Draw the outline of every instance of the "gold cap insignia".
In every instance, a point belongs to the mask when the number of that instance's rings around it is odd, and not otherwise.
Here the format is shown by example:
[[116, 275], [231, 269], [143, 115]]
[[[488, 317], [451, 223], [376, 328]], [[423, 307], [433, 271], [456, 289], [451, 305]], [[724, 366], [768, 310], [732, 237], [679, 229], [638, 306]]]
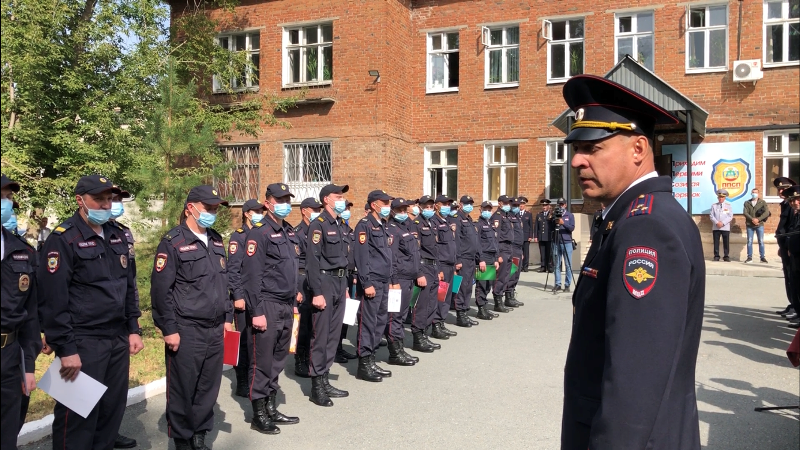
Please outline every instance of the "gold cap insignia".
[[107, 179], [103, 177], [100, 177], [99, 180], [100, 182], [105, 183], [107, 182]]

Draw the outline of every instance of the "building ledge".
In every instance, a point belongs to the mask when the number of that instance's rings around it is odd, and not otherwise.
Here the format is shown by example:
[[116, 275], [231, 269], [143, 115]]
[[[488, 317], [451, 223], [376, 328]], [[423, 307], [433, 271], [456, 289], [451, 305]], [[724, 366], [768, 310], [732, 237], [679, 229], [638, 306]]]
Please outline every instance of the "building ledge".
[[304, 98], [296, 101], [296, 106], [308, 105], [325, 104], [331, 104], [335, 103], [335, 99], [331, 97], [315, 97], [311, 98]]

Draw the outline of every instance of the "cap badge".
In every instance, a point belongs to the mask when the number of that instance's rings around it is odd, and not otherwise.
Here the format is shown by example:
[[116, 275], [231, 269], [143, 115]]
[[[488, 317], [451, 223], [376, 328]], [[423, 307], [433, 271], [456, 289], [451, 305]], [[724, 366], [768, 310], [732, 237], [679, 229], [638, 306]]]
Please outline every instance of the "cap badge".
[[632, 130], [635, 130], [637, 127], [635, 123], [631, 123], [630, 125]]
[[281, 185], [281, 189], [284, 190], [286, 190], [286, 186], [285, 185]]
[[213, 191], [211, 191], [213, 195], [218, 195], [217, 191], [213, 189], [211, 190]]
[[579, 108], [576, 112], [575, 117], [577, 121], [582, 121], [585, 115], [585, 111], [584, 108]]
[[100, 182], [105, 183], [107, 182], [107, 179], [103, 177], [100, 177], [99, 180]]

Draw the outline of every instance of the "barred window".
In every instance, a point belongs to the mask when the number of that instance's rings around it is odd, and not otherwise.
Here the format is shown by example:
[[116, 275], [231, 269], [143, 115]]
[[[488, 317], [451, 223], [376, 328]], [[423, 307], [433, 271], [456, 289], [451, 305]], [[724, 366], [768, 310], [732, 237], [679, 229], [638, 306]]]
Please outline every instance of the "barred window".
[[232, 199], [233, 203], [242, 203], [250, 199], [259, 199], [259, 144], [253, 144], [251, 145], [219, 146], [220, 150], [225, 153], [225, 161], [230, 164], [229, 175], [227, 179], [223, 181], [219, 181], [217, 187], [220, 192], [220, 197]]
[[311, 143], [293, 143], [284, 145], [284, 181], [296, 197], [292, 200], [297, 203], [308, 197], [318, 198], [321, 188], [331, 183], [332, 175], [331, 146], [330, 142], [315, 142]]

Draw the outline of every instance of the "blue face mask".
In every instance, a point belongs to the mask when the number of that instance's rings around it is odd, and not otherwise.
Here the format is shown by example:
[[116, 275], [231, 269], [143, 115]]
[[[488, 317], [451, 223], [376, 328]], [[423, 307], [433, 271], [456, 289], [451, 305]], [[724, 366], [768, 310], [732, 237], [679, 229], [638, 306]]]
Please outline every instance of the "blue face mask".
[[385, 218], [389, 216], [391, 212], [391, 208], [388, 206], [383, 206], [380, 208], [379, 215], [380, 217]]
[[344, 200], [338, 200], [334, 202], [334, 210], [337, 214], [341, 215], [346, 209], [346, 201]]
[[457, 217], [458, 211], [457, 209], [451, 209], [450, 217]]
[[462, 206], [462, 210], [466, 213], [468, 214], [472, 212], [473, 210], [473, 205], [471, 204], [466, 204]]
[[519, 214], [520, 210], [520, 207], [514, 207], [513, 206], [512, 211], [514, 214]]
[[418, 216], [420, 214], [420, 210], [418, 206], [413, 206], [412, 209], [412, 213], [416, 216]]
[[440, 209], [440, 213], [442, 216], [446, 216], [450, 215], [451, 210], [450, 206], [446, 206], [442, 205]]
[[492, 212], [490, 211], [482, 211], [481, 213], [481, 217], [487, 220], [492, 216]]
[[503, 205], [501, 208], [501, 210], [505, 212], [509, 212], [511, 208], [510, 205]]
[[312, 212], [310, 216], [310, 221], [314, 221], [315, 220], [319, 217], [321, 213], [317, 212]]
[[13, 214], [13, 201], [7, 198], [3, 198], [0, 203], [2, 214], [0, 218], [0, 223], [4, 223], [10, 219]]
[[216, 218], [216, 214], [212, 214], [207, 212], [200, 212], [200, 216], [197, 220], [198, 225], [204, 228], [209, 228], [213, 226], [215, 222]]
[[260, 222], [263, 218], [264, 217], [263, 214], [255, 213], [253, 213], [250, 220], [254, 224]]
[[394, 218], [396, 221], [401, 223], [406, 221], [408, 218], [409, 217], [407, 213], [398, 213], [394, 215]]
[[17, 227], [18, 225], [16, 215], [11, 215], [7, 220], [2, 223], [3, 227], [7, 229], [8, 231], [15, 232], [17, 231]]
[[347, 210], [344, 211], [338, 214], [344, 220], [349, 220], [351, 216], [351, 211]]
[[426, 209], [421, 211], [422, 216], [426, 219], [430, 219], [434, 214], [434, 210], [430, 209]]
[[90, 209], [85, 206], [85, 200], [84, 202], [84, 208], [86, 208], [87, 214], [87, 218], [90, 223], [94, 225], [102, 225], [106, 223], [112, 216], [112, 210], [96, 209]]
[[274, 208], [273, 212], [277, 217], [282, 219], [286, 217], [290, 214], [292, 209], [291, 204], [287, 203], [281, 204], [273, 204]]
[[111, 219], [115, 219], [123, 215], [124, 213], [124, 207], [122, 202], [112, 202], [111, 213]]

